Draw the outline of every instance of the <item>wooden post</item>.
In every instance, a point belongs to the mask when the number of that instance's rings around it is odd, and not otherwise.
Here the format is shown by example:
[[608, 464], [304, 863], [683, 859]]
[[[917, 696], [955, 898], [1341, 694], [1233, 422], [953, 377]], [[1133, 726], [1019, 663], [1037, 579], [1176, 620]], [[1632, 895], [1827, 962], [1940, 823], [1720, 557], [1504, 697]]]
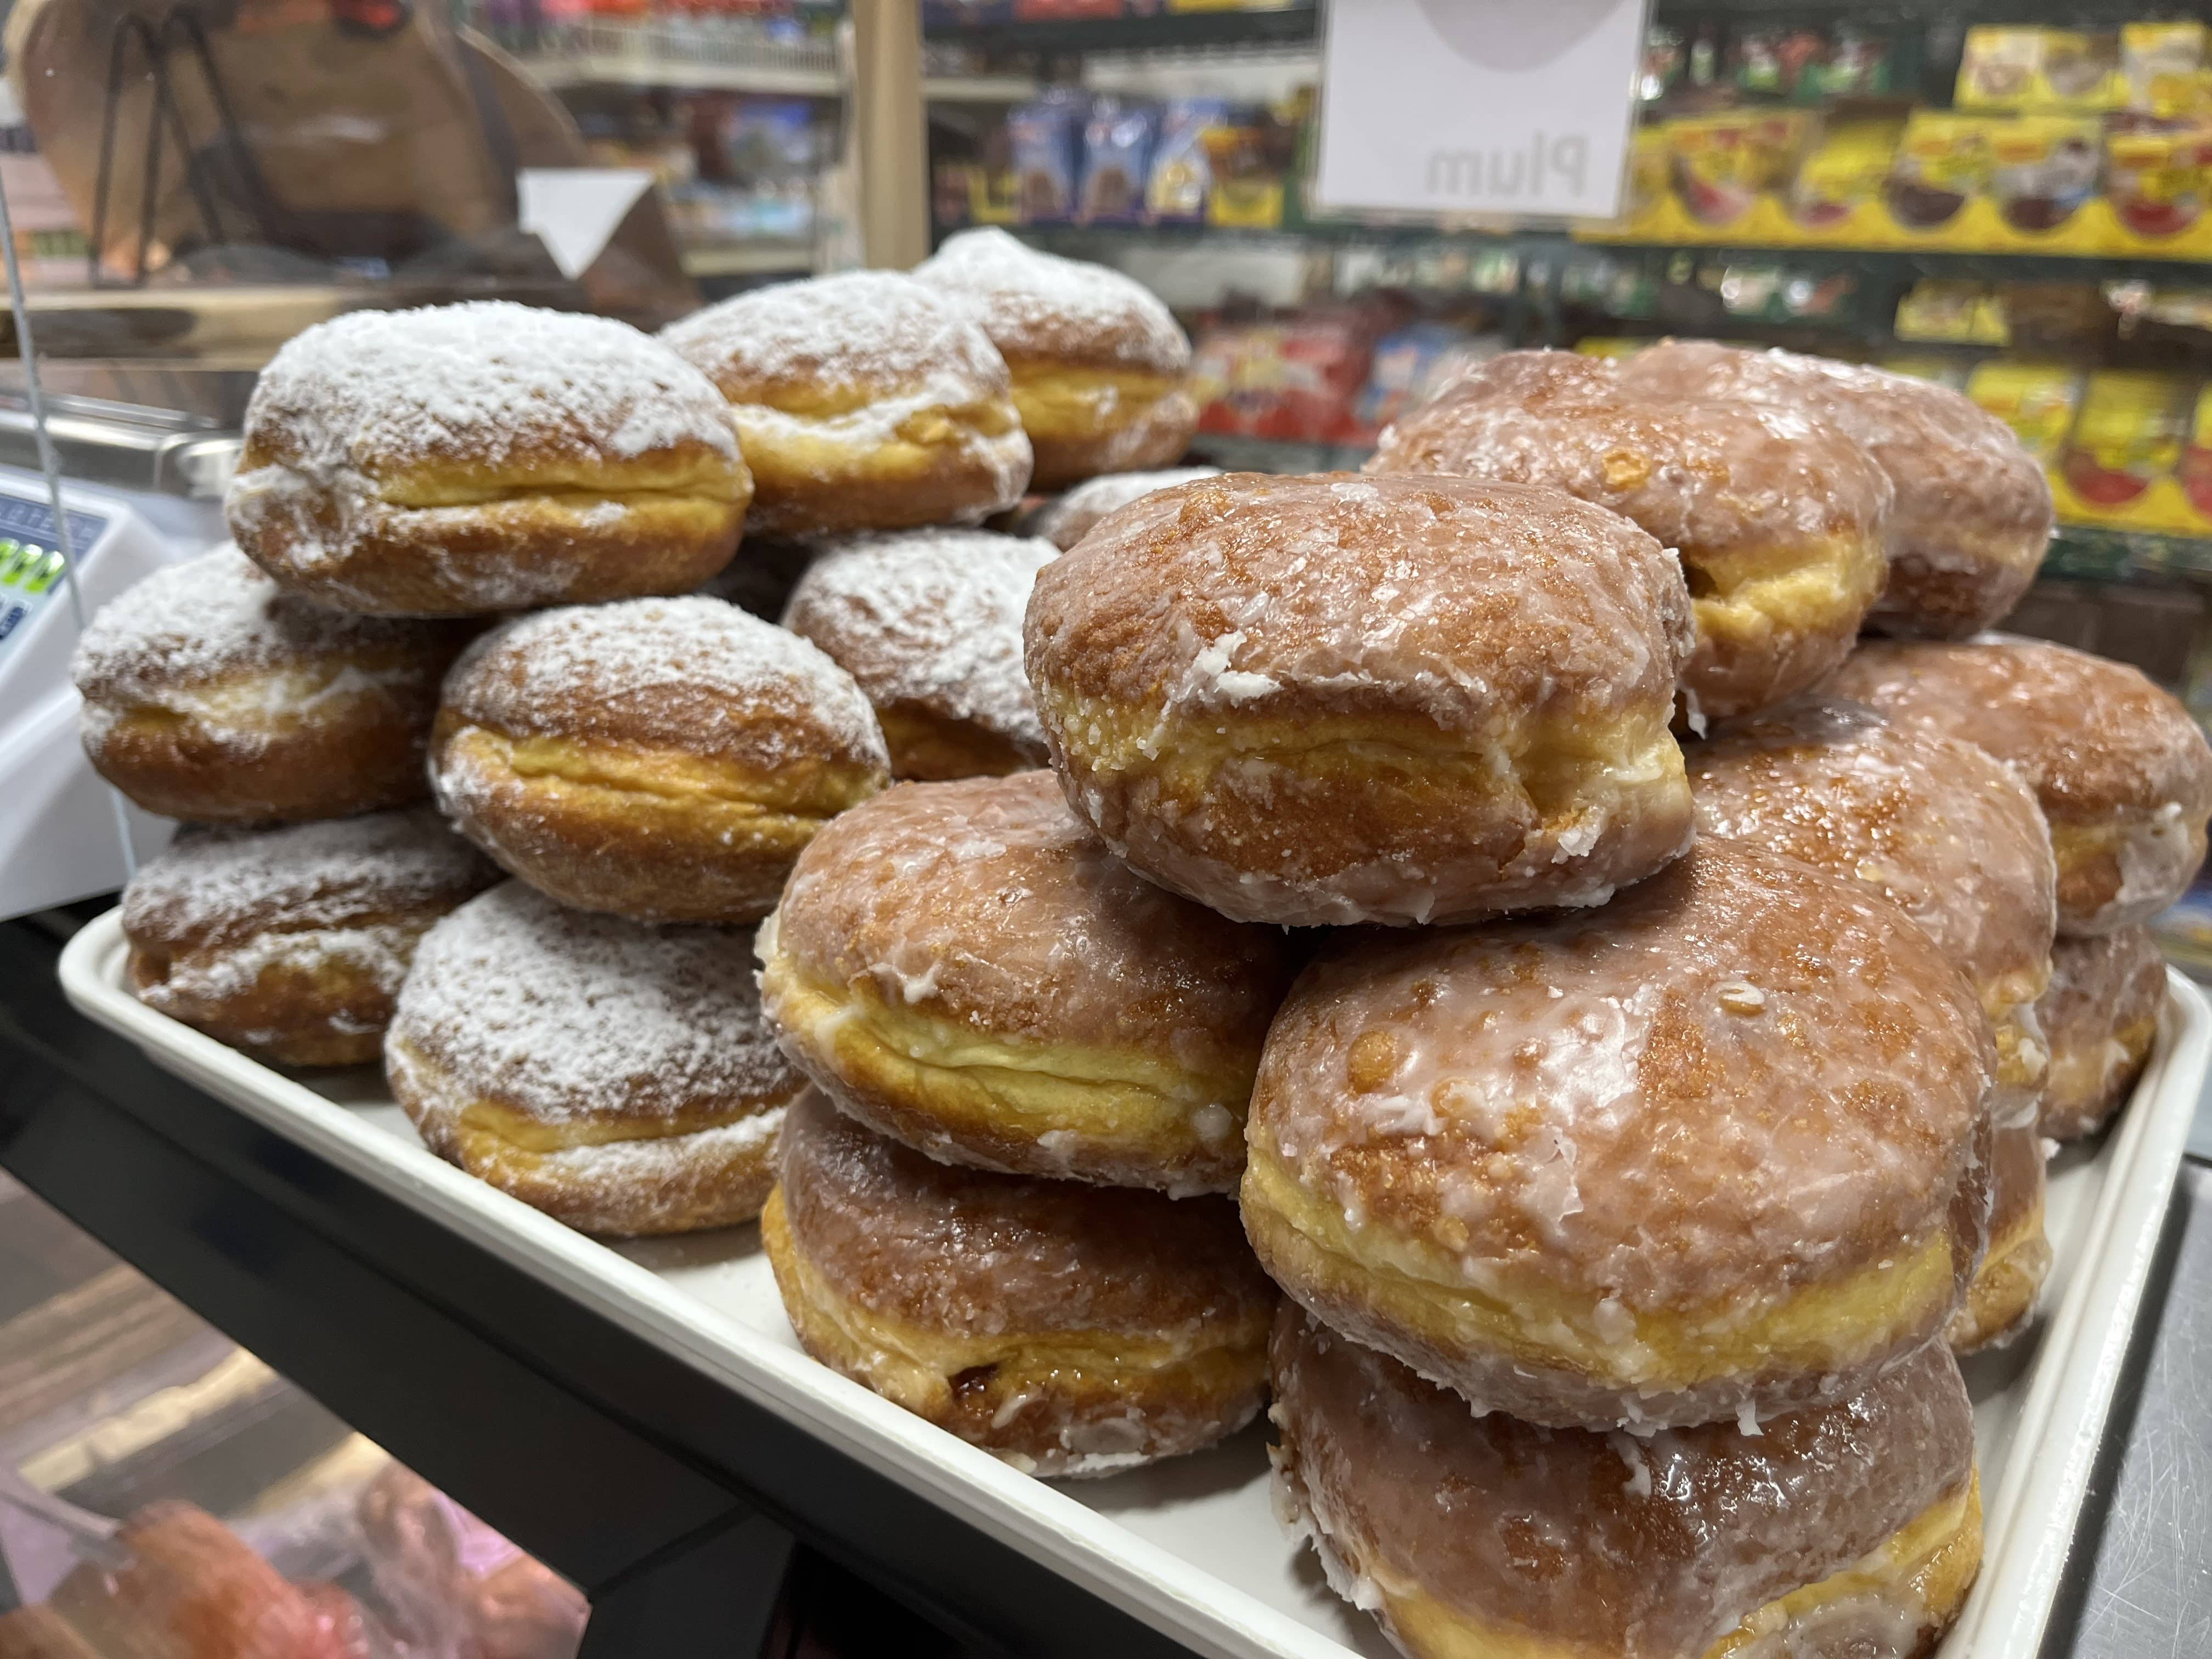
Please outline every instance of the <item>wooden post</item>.
[[927, 257], [930, 251], [928, 161], [921, 64], [919, 0], [853, 0], [854, 47], [853, 120], [860, 234], [866, 263], [871, 267], [906, 269]]

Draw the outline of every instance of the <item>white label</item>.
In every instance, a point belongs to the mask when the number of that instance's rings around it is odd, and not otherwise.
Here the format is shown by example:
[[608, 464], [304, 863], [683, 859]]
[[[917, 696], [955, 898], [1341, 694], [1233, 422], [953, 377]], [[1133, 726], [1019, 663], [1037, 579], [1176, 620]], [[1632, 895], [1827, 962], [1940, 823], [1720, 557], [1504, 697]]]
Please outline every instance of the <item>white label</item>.
[[653, 182], [653, 175], [646, 170], [587, 168], [523, 168], [518, 173], [519, 227], [538, 234], [565, 278], [574, 280], [595, 261], [635, 202]]
[[1646, 0], [1335, 0], [1327, 7], [1316, 199], [1326, 207], [1389, 209], [1426, 213], [1482, 212], [1543, 217], [1609, 217], [1620, 210], [1646, 15]]

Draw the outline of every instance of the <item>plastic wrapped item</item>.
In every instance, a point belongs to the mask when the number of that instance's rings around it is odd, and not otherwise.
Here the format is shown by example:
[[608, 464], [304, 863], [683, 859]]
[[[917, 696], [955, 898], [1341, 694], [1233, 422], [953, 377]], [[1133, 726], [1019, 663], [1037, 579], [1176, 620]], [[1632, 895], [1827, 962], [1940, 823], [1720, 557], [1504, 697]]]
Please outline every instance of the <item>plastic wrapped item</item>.
[[2182, 116], [2212, 109], [2212, 29], [2200, 21], [2130, 23], [2121, 30], [2121, 70], [2127, 86], [2127, 106], [2134, 111], [2160, 117]]
[[1930, 230], [1957, 220], [1970, 202], [1985, 192], [1992, 164], [1990, 150], [1991, 118], [1941, 111], [1919, 110], [1908, 119], [1884, 192], [1888, 209], [1899, 225], [1910, 230]]
[[1903, 125], [1895, 120], [1863, 119], [1832, 122], [1798, 169], [1787, 199], [1790, 218], [1806, 228], [1817, 231], [1846, 225], [1878, 202], [1893, 167]]
[[1967, 380], [1966, 393], [1978, 405], [2007, 422], [2031, 455], [2046, 465], [2058, 455], [2071, 426], [2081, 392], [2081, 376], [2066, 367], [1993, 360], [1977, 365]]
[[2145, 118], [2116, 124], [2106, 137], [2106, 192], [2115, 216], [2127, 231], [2146, 239], [2174, 237], [2194, 228], [2203, 214], [2212, 165], [2212, 123]]
[[1073, 216], [1078, 197], [1082, 130], [1091, 101], [1087, 94], [1067, 88], [1053, 88], [1031, 103], [1017, 107], [1008, 117], [1018, 210], [1022, 222], [1037, 224], [1067, 222]]
[[1085, 223], [1133, 223], [1143, 217], [1152, 155], [1158, 131], [1159, 116], [1156, 106], [1101, 96], [1094, 105], [1085, 130], [1082, 178], [1079, 217]]
[[2172, 476], [2181, 459], [2189, 409], [2189, 388], [2181, 381], [2165, 374], [2130, 371], [2106, 371], [2090, 375], [2062, 465], [2065, 483], [2075, 497], [2093, 511], [2124, 507], [2149, 489], [2159, 479]]
[[2113, 34], [2037, 27], [1982, 26], [1967, 31], [1954, 100], [1960, 109], [2026, 109], [2094, 111], [2119, 107], [2126, 100], [2128, 82], [2121, 69], [2119, 40]]
[[1993, 128], [1989, 135], [1991, 165], [1987, 188], [2002, 217], [2015, 229], [2034, 233], [2051, 231], [2063, 225], [2096, 194], [2100, 168], [2100, 130], [2095, 119], [2084, 117], [2029, 115]]
[[1212, 179], [1204, 142], [1206, 131], [1226, 119], [1228, 103], [1220, 98], [1187, 98], [1170, 100], [1164, 107], [1146, 183], [1146, 204], [1147, 216], [1158, 223], [1202, 223]]

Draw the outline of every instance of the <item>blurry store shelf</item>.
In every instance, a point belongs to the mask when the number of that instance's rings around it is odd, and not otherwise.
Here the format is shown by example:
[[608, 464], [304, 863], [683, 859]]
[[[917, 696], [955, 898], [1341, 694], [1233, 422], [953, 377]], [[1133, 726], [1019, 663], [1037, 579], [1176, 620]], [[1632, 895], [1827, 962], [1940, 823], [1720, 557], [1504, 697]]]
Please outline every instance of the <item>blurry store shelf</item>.
[[1309, 3], [1270, 9], [1218, 9], [1169, 11], [1145, 16], [994, 21], [981, 26], [925, 16], [925, 34], [928, 39], [951, 41], [987, 40], [993, 48], [1051, 53], [1124, 52], [1216, 46], [1241, 46], [1313, 41], [1318, 32], [1318, 9]]
[[926, 75], [923, 84], [925, 100], [939, 103], [1017, 103], [1036, 96], [1042, 84], [1037, 76], [1016, 74], [991, 73]]
[[774, 241], [751, 241], [685, 247], [681, 257], [685, 272], [696, 277], [787, 274], [804, 276], [814, 269], [815, 251], [811, 244]]
[[592, 21], [563, 27], [559, 35], [521, 56], [522, 65], [533, 79], [550, 88], [595, 85], [681, 88], [791, 96], [838, 97], [845, 90], [834, 46], [828, 40], [775, 41], [724, 36], [675, 22], [647, 21], [634, 23]]

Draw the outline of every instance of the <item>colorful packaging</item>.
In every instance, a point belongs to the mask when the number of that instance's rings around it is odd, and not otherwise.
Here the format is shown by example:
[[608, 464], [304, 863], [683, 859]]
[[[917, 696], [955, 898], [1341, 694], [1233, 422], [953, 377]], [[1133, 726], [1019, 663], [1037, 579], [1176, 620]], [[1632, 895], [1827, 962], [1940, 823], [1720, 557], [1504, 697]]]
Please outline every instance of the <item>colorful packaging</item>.
[[1899, 339], [1918, 342], [2004, 345], [2009, 340], [2003, 308], [1996, 294], [1984, 284], [1969, 280], [1921, 279], [1898, 301], [1893, 331]]
[[2177, 470], [2183, 489], [2195, 512], [2212, 520], [2212, 385], [2199, 390], [2194, 403], [2186, 446]]
[[2083, 117], [2027, 115], [1993, 127], [1990, 135], [1990, 168], [1988, 190], [2006, 222], [2024, 232], [2048, 232], [2064, 223], [2097, 192], [2101, 164], [2101, 130], [2096, 119]]
[[1158, 115], [1155, 106], [1103, 96], [1096, 101], [1085, 129], [1079, 217], [1085, 223], [1134, 223], [1142, 218], [1152, 155], [1158, 132]]
[[1420, 321], [1387, 333], [1375, 343], [1368, 380], [1357, 404], [1357, 421], [1363, 428], [1377, 433], [1404, 413], [1426, 401], [1437, 370], [1452, 351], [1465, 343], [1468, 337], [1462, 329], [1445, 322]]
[[2082, 380], [2075, 371], [2063, 367], [1990, 360], [1975, 367], [1965, 388], [1969, 398], [1984, 410], [2006, 422], [2037, 462], [2047, 465], [2059, 454], [2073, 423], [2081, 395]]
[[1981, 26], [1968, 30], [1954, 92], [1954, 104], [1961, 110], [2026, 109], [2093, 111], [2121, 107], [2127, 95], [2127, 81], [2121, 69], [2118, 37], [2100, 33], [2031, 27]]
[[1278, 126], [1261, 106], [1241, 106], [1202, 133], [1201, 141], [1211, 179], [1206, 210], [1206, 222], [1224, 228], [1277, 228], [1283, 223], [1289, 166], [1296, 138], [1295, 130]]
[[2163, 118], [2188, 115], [2212, 107], [2207, 91], [2212, 91], [2212, 31], [2203, 22], [2130, 23], [2121, 30], [2122, 70], [2128, 87], [2129, 109]]
[[2147, 238], [2170, 237], [2193, 226], [2203, 213], [2209, 167], [2212, 167], [2212, 129], [2193, 121], [2157, 121], [2148, 117], [2118, 122], [2106, 137], [2105, 191], [2117, 219], [2130, 233]]
[[1909, 228], [1932, 229], [1954, 220], [1972, 198], [1985, 191], [1992, 163], [1990, 146], [1992, 118], [1942, 111], [1916, 110], [1906, 123], [1883, 194], [1892, 216]]
[[1799, 167], [1787, 198], [1790, 217], [1808, 228], [1825, 228], [1847, 222], [1863, 204], [1879, 199], [1893, 165], [1904, 124], [1893, 120], [1866, 119], [1833, 122]]
[[1199, 223], [1204, 219], [1212, 179], [1204, 144], [1204, 133], [1227, 118], [1227, 101], [1215, 97], [1170, 100], [1163, 112], [1146, 190], [1146, 206], [1148, 217], [1158, 223]]
[[1800, 94], [1817, 100], [1885, 95], [1893, 91], [1893, 48], [1889, 40], [1846, 22], [1834, 27], [1825, 58], [1809, 65], [1799, 83]]
[[1790, 97], [1808, 88], [1808, 80], [1827, 54], [1829, 40], [1820, 30], [1802, 27], [1753, 24], [1741, 29], [1731, 42], [1729, 52], [1729, 77], [1741, 90], [1764, 96]]
[[1020, 221], [1031, 224], [1066, 222], [1073, 217], [1078, 198], [1081, 133], [1090, 104], [1089, 95], [1064, 88], [1048, 91], [1034, 102], [1017, 107], [1008, 116]]
[[1730, 225], [1748, 211], [1760, 192], [1778, 187], [1790, 176], [1810, 133], [1810, 120], [1801, 112], [1739, 110], [1682, 118], [1667, 124], [1673, 187], [1686, 210], [1705, 225]]
[[2075, 496], [2091, 511], [2125, 507], [2161, 478], [2173, 474], [2183, 454], [2191, 408], [2187, 386], [2173, 377], [2151, 372], [2106, 370], [2089, 375], [2062, 465], [2064, 480]]

